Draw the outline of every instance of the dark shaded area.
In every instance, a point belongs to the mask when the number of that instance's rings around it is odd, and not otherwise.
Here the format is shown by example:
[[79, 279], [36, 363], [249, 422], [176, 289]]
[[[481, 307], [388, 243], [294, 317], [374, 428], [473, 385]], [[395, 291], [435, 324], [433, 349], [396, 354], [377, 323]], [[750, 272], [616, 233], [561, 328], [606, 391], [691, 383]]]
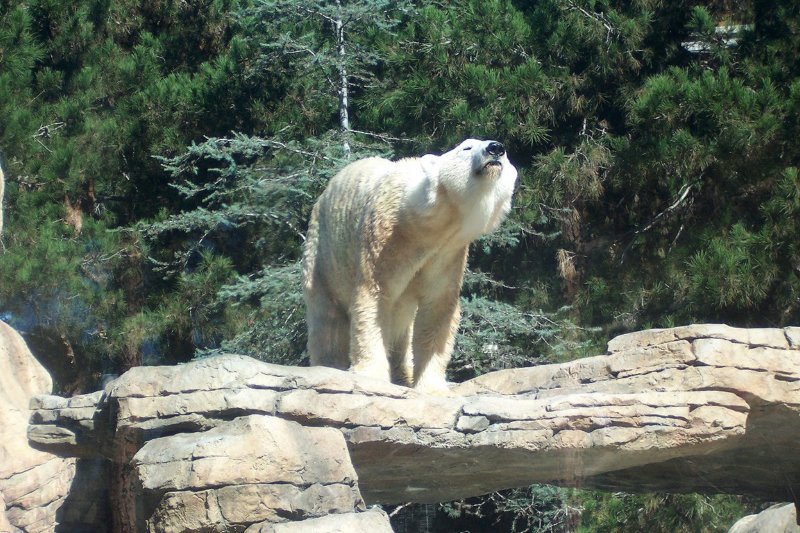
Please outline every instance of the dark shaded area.
[[101, 459], [78, 459], [77, 464], [77, 469], [67, 498], [56, 514], [57, 525], [56, 533], [104, 533], [112, 531], [111, 515], [110, 486], [111, 467], [108, 461]]

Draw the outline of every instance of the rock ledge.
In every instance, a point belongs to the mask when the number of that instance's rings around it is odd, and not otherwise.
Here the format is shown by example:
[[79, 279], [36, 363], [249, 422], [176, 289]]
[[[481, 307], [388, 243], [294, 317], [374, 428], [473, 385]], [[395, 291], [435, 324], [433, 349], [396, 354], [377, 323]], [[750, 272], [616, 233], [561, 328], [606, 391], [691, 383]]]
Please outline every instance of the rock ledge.
[[632, 491], [683, 491], [728, 492], [784, 502], [800, 492], [800, 460], [795, 452], [800, 436], [800, 328], [738, 329], [720, 325], [699, 325], [633, 333], [612, 339], [607, 354], [562, 364], [496, 372], [453, 387], [453, 397], [426, 397], [413, 390], [330, 369], [282, 367], [231, 354], [178, 366], [135, 368], [110, 384], [103, 392], [67, 399], [50, 396], [34, 397], [28, 438], [36, 448], [69, 457], [102, 458], [112, 465], [113, 516], [120, 531], [286, 531], [294, 521], [360, 520], [389, 530], [387, 515], [364, 504], [444, 501], [532, 483], [542, 483]]

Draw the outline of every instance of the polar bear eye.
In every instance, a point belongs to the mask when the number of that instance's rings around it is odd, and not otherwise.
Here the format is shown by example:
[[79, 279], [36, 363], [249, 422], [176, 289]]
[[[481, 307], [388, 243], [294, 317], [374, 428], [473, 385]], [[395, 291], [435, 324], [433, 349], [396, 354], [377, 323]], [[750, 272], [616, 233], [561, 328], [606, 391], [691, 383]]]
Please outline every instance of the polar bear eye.
[[471, 146], [467, 146], [463, 148], [463, 151], [468, 151], [472, 149], [472, 146], [470, 145]]

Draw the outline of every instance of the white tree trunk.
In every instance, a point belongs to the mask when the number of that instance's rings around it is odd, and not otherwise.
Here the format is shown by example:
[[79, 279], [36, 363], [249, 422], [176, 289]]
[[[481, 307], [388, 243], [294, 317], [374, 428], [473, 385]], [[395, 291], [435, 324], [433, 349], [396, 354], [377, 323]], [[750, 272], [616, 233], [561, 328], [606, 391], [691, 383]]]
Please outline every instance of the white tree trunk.
[[343, 147], [346, 157], [350, 158], [351, 149], [349, 143], [350, 128], [349, 115], [349, 103], [348, 78], [345, 59], [346, 57], [344, 26], [341, 15], [341, 1], [337, 0], [336, 4], [339, 9], [340, 16], [336, 19], [334, 24], [336, 33], [339, 61], [339, 113], [340, 125], [343, 135]]
[[3, 207], [4, 189], [5, 183], [4, 174], [0, 166], [0, 237], [2, 237], [3, 223]]

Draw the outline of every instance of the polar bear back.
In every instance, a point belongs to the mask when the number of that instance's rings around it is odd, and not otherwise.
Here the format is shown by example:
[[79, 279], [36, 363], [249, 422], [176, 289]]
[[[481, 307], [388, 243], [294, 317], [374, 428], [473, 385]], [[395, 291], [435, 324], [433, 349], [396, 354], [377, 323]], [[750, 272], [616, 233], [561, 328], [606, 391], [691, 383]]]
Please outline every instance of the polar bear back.
[[[325, 237], [312, 244], [315, 251], [313, 261], [326, 267], [316, 272], [316, 279], [326, 279], [327, 290], [334, 294], [343, 306], [348, 304], [363, 250], [370, 240], [378, 241], [378, 236], [372, 235], [374, 228], [364, 220], [371, 215], [387, 219], [394, 218], [399, 208], [401, 196], [392, 191], [403, 189], [402, 174], [396, 172], [400, 163], [377, 157], [372, 157], [352, 163], [332, 179], [318, 201], [312, 216], [312, 226], [309, 230], [309, 240], [320, 235]], [[314, 280], [310, 273], [306, 275], [306, 283]], [[306, 270], [320, 267], [316, 265], [306, 265]], [[306, 250], [312, 249], [311, 243], [307, 243]]]

